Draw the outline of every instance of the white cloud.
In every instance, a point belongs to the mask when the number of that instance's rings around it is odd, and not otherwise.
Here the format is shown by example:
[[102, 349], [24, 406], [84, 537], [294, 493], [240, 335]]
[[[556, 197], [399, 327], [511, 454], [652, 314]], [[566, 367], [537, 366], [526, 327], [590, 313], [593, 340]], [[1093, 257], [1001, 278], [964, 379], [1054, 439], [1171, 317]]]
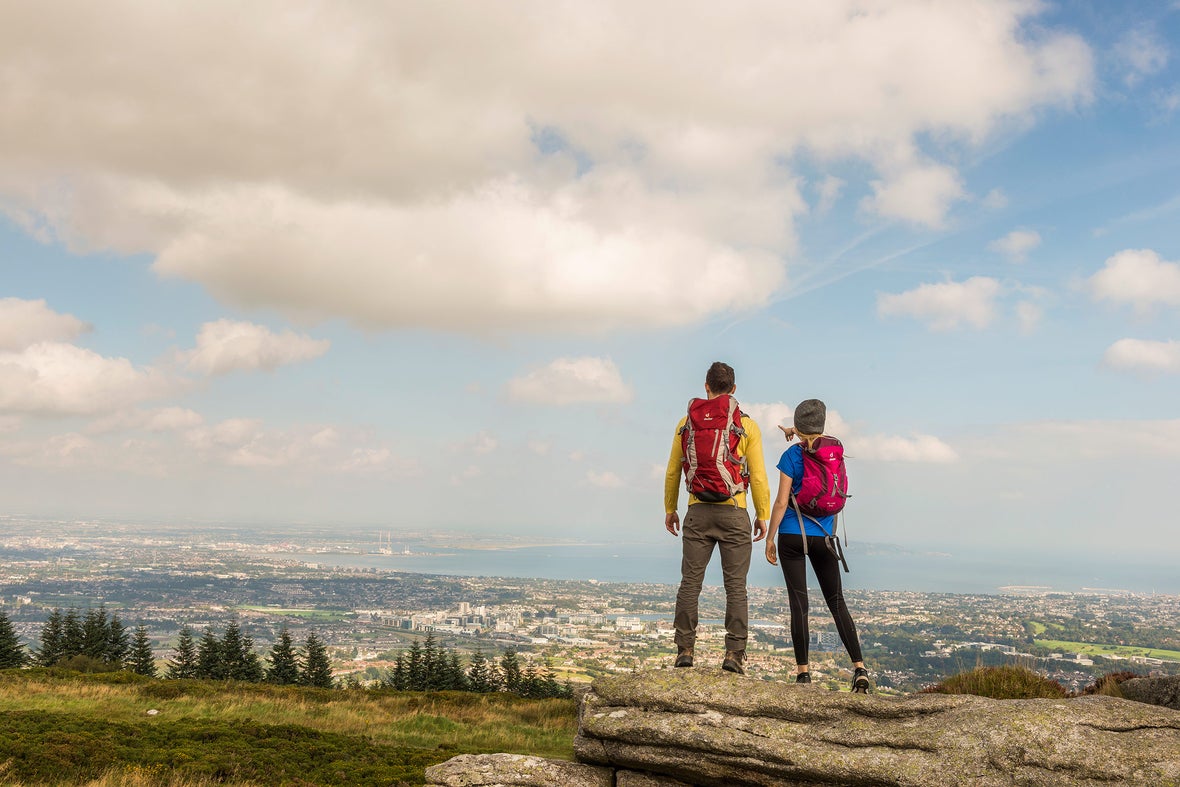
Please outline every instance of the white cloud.
[[224, 319], [203, 324], [198, 335], [196, 348], [183, 355], [188, 369], [207, 375], [218, 375], [237, 370], [265, 369], [272, 370], [280, 366], [316, 358], [327, 352], [331, 342], [324, 340], [317, 340], [289, 331], [276, 334], [264, 326], [243, 322]]
[[1180, 341], [1155, 341], [1124, 338], [1111, 345], [1104, 354], [1102, 363], [1113, 368], [1144, 372], [1171, 373], [1180, 373]]
[[1039, 325], [1043, 316], [1043, 310], [1041, 306], [1031, 301], [1021, 301], [1016, 306], [1016, 316], [1018, 325], [1021, 333], [1028, 335], [1034, 332]]
[[631, 401], [633, 394], [631, 387], [624, 382], [616, 366], [610, 359], [594, 357], [558, 358], [546, 366], [532, 371], [523, 376], [510, 380], [506, 388], [509, 398], [515, 401], [555, 405], [565, 405], [591, 403], [623, 403]]
[[62, 343], [38, 343], [18, 352], [0, 352], [0, 412], [46, 415], [90, 415], [115, 411], [137, 402], [168, 395], [179, 388], [178, 382], [153, 369], [138, 369], [128, 359], [103, 357], [89, 350]]
[[1029, 252], [1041, 245], [1041, 236], [1036, 231], [1028, 230], [1014, 230], [1003, 237], [991, 242], [988, 246], [989, 250], [997, 251], [1005, 256], [1012, 262], [1024, 262]]
[[96, 420], [87, 427], [87, 433], [100, 434], [121, 431], [141, 430], [154, 433], [171, 432], [180, 432], [200, 427], [204, 422], [203, 416], [190, 409], [172, 406], [149, 410], [123, 410]]
[[952, 167], [941, 165], [916, 165], [901, 172], [887, 180], [872, 181], [873, 196], [864, 198], [862, 208], [875, 212], [885, 217], [901, 219], [908, 222], [933, 228], [944, 226], [947, 211], [953, 202], [963, 199], [965, 195], [959, 176]]
[[623, 487], [626, 483], [616, 473], [609, 471], [600, 472], [588, 471], [586, 475], [587, 482], [593, 486], [606, 489], [615, 489]]
[[527, 446], [530, 451], [540, 456], [548, 456], [552, 448], [552, 444], [550, 441], [533, 439], [527, 442]]
[[[930, 463], [946, 463], [958, 461], [959, 455], [953, 448], [938, 437], [922, 434], [903, 436], [865, 433], [859, 428], [845, 420], [836, 409], [828, 409], [824, 433], [838, 437], [844, 445], [848, 458], [872, 461]], [[789, 426], [793, 424], [794, 405], [780, 403], [742, 403], [742, 409], [754, 419], [763, 433], [764, 445], [773, 456], [785, 448], [787, 444], [778, 429], [779, 425]]]
[[0, 434], [14, 432], [20, 429], [23, 423], [20, 418], [13, 416], [0, 415]]
[[486, 431], [481, 431], [465, 444], [465, 449], [475, 454], [480, 455], [488, 454], [494, 451], [498, 446], [498, 441], [495, 436]]
[[44, 300], [26, 300], [10, 297], [0, 299], [0, 351], [21, 351], [39, 342], [67, 342], [90, 330], [90, 326], [73, 316], [55, 312], [49, 308]]
[[3, 446], [3, 452], [11, 457], [14, 464], [47, 469], [65, 469], [95, 465], [98, 449], [92, 438], [76, 433], [69, 433], [53, 436], [42, 442], [29, 442]]
[[[1034, 119], [1042, 108], [1089, 101], [1093, 76], [1090, 50], [1078, 35], [1045, 28], [1033, 2], [766, 3], [719, 19], [704, 2], [675, 6], [612, 2], [556, 5], [543, 1], [465, 6], [461, 20], [450, 7], [431, 5], [261, 2], [184, 4], [164, 13], [148, 3], [71, 4], [69, 26], [42, 4], [0, 6], [0, 107], [12, 107], [0, 132], [0, 208], [40, 238], [62, 240], [75, 250], [151, 254], [160, 274], [187, 278], [239, 307], [276, 309], [296, 319], [342, 317], [367, 327], [421, 326], [478, 332], [524, 329], [592, 331], [632, 325], [677, 325], [762, 306], [787, 283], [783, 262], [795, 249], [794, 219], [807, 209], [788, 161], [803, 153], [821, 166], [851, 159], [877, 175], [870, 211], [936, 227], [964, 192], [952, 159], [1014, 119]], [[745, 281], [742, 289], [707, 286], [715, 278]]]
[[1115, 56], [1124, 69], [1124, 83], [1129, 87], [1134, 87], [1145, 77], [1158, 73], [1166, 67], [1170, 53], [1166, 42], [1151, 28], [1141, 27], [1127, 32], [1121, 36], [1114, 48]]
[[1009, 201], [1005, 192], [999, 188], [994, 188], [983, 198], [982, 205], [989, 210], [1000, 210], [1007, 207]]
[[994, 279], [986, 277], [973, 277], [963, 282], [949, 282], [934, 284], [924, 284], [913, 290], [896, 294], [879, 294], [877, 301], [878, 316], [907, 316], [926, 321], [932, 330], [943, 331], [957, 328], [964, 324], [980, 328], [987, 327], [995, 316], [995, 300], [1002, 290], [1000, 283]]
[[845, 181], [837, 177], [828, 175], [817, 185], [818, 200], [814, 211], [820, 215], [828, 213], [835, 204], [845, 185]]
[[[1112, 453], [1112, 440], [1117, 442], [1118, 453], [1125, 456], [1180, 458], [1180, 419], [1160, 420], [1105, 420], [1099, 421], [1067, 421], [1018, 424], [1004, 427], [1002, 431], [1013, 434], [1012, 439], [989, 442], [988, 452], [992, 458], [1034, 459], [1041, 464], [1050, 459], [1073, 460], [1110, 460]], [[1027, 448], [1030, 444], [1037, 446], [1036, 457], [1030, 457]]]
[[940, 464], [954, 462], [959, 458], [957, 452], [950, 446], [935, 436], [920, 434], [914, 434], [907, 437], [900, 436], [870, 435], [859, 437], [847, 444], [848, 455], [853, 458], [891, 462], [932, 463]]
[[1155, 305], [1180, 306], [1180, 263], [1164, 261], [1155, 251], [1148, 249], [1132, 249], [1119, 252], [1106, 260], [1104, 268], [1088, 280], [1093, 298], [1132, 305], [1138, 312], [1145, 312]]

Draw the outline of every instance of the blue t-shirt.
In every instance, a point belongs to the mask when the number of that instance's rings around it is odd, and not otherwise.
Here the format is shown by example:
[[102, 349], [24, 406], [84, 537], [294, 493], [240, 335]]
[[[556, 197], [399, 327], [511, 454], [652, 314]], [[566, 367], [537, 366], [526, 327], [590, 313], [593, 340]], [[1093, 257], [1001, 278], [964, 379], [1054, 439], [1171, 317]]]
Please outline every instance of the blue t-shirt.
[[[803, 472], [803, 446], [796, 442], [783, 453], [777, 465], [778, 470], [792, 479], [792, 493], [796, 495], [801, 487]], [[803, 515], [803, 522], [808, 536], [820, 536], [831, 535], [834, 531], [834, 515], [813, 519]], [[779, 526], [778, 533], [799, 534], [799, 516], [793, 508], [788, 508]]]

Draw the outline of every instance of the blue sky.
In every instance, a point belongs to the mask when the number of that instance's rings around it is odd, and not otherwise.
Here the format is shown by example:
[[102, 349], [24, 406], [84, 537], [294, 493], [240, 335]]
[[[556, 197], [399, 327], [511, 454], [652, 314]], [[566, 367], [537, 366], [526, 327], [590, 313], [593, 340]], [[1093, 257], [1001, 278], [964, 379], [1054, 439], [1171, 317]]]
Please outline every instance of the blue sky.
[[713, 359], [737, 368], [739, 401], [764, 427], [768, 465], [784, 447], [771, 432], [802, 398], [824, 398], [852, 457], [849, 520], [862, 539], [965, 550], [1016, 546], [1082, 555], [1176, 559], [1174, 480], [1180, 470], [1180, 10], [1176, 3], [900, 2], [751, 3], [719, 19], [712, 4], [433, 4], [410, 7], [285, 2], [160, 8], [140, 3], [7, 5], [0, 13], [0, 460], [0, 511], [54, 516], [286, 522], [468, 530], [608, 541], [663, 538], [661, 477], [675, 424]]

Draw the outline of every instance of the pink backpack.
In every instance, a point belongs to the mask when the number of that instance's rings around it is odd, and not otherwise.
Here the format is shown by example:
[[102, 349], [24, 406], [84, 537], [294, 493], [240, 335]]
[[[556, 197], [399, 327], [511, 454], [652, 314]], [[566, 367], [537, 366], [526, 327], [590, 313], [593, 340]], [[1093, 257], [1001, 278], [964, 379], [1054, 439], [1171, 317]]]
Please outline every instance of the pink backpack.
[[844, 507], [848, 496], [848, 484], [842, 443], [836, 438], [822, 435], [814, 443], [810, 451], [803, 444], [803, 471], [800, 488], [795, 497], [795, 502], [800, 512], [811, 517], [819, 518], [839, 513]]

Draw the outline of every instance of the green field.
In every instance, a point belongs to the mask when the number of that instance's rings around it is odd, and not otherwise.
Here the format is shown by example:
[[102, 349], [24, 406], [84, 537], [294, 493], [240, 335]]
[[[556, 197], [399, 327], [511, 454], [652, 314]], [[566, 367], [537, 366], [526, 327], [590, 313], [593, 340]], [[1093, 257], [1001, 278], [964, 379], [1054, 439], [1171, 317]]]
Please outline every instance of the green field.
[[284, 608], [261, 606], [239, 605], [237, 609], [298, 618], [302, 619], [320, 621], [340, 621], [348, 619], [355, 615], [351, 611], [343, 610], [310, 609], [294, 608]]
[[1093, 655], [1138, 656], [1173, 661], [1180, 661], [1180, 651], [1128, 646], [1098, 644], [1044, 639], [1035, 639], [1033, 644], [1055, 651]]
[[437, 693], [316, 689], [227, 682], [179, 681], [142, 678], [125, 672], [90, 675], [54, 670], [0, 670], [0, 783], [17, 785], [84, 784], [93, 787], [203, 787], [207, 785], [281, 784], [398, 785], [424, 783], [424, 768], [461, 753], [509, 752], [572, 760], [572, 745], [577, 726], [574, 700], [531, 700], [505, 694]]

